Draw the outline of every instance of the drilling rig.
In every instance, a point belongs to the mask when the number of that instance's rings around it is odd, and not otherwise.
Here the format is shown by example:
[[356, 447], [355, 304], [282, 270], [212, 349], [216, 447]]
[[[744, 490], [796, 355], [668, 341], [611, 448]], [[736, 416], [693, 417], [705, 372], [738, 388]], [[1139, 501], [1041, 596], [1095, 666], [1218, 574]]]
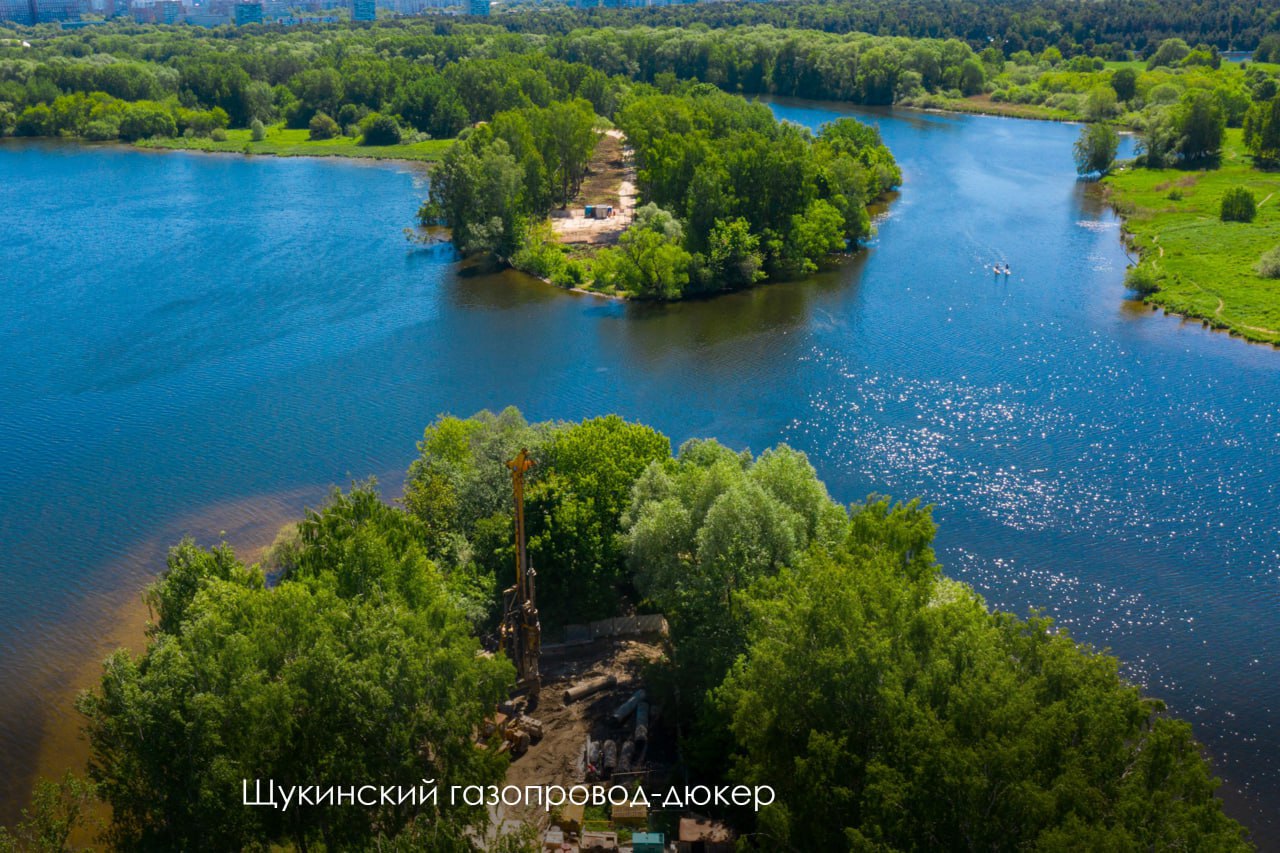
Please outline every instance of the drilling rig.
[[517, 688], [527, 691], [530, 701], [536, 704], [540, 689], [539, 655], [540, 651], [540, 624], [536, 602], [535, 571], [530, 564], [526, 544], [524, 516], [524, 475], [536, 463], [529, 457], [527, 449], [521, 449], [515, 458], [505, 463], [512, 473], [515, 510], [516, 573], [514, 585], [504, 591], [504, 613], [500, 630], [501, 645], [517, 669]]

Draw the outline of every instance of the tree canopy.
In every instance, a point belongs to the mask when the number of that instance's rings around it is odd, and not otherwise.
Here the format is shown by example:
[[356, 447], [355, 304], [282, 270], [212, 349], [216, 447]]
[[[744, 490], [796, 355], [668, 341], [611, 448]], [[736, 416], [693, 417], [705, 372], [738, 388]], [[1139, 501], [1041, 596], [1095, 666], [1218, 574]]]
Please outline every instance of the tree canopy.
[[474, 746], [475, 731], [512, 685], [514, 671], [504, 657], [479, 653], [495, 624], [497, 591], [511, 582], [513, 555], [509, 458], [525, 447], [536, 461], [525, 490], [529, 545], [547, 626], [624, 610], [663, 611], [672, 631], [649, 685], [691, 781], [770, 785], [778, 799], [758, 815], [727, 810], [752, 850], [1077, 849], [1248, 849], [1239, 826], [1223, 815], [1212, 774], [1189, 728], [1121, 677], [1117, 660], [1076, 643], [1048, 619], [991, 612], [970, 588], [944, 576], [931, 548], [935, 527], [927, 507], [875, 497], [846, 508], [832, 499], [805, 455], [783, 445], [754, 456], [710, 440], [687, 440], [674, 456], [662, 433], [616, 416], [534, 424], [512, 409], [465, 418], [443, 416], [425, 429], [400, 508], [384, 502], [370, 483], [337, 492], [280, 537], [261, 565], [245, 566], [227, 546], [176, 545], [147, 597], [154, 617], [145, 654], [116, 653], [107, 661], [100, 686], [81, 699], [92, 755], [90, 789], [75, 780], [46, 784], [16, 837], [0, 831], [0, 850], [38, 839], [64, 840], [92, 792], [112, 806], [106, 842], [121, 850], [300, 848], [470, 851], [487, 819], [484, 809], [417, 803], [356, 808], [325, 805], [289, 810], [244, 807], [241, 780], [270, 779], [281, 785], [418, 783], [497, 784], [506, 756]]
[[284, 581], [268, 589], [260, 566], [245, 567], [225, 545], [206, 551], [187, 541], [171, 550], [166, 571], [147, 594], [155, 619], [145, 655], [117, 652], [106, 662], [100, 688], [81, 699], [91, 751], [90, 775], [113, 814], [107, 838], [119, 850], [228, 850], [274, 843], [358, 848], [376, 836], [392, 837], [409, 826], [458, 838], [485, 818], [483, 810], [401, 805], [356, 809], [335, 804], [289, 811], [244, 807], [242, 780], [271, 780], [280, 785], [329, 785], [362, 782], [415, 784], [426, 778], [488, 785], [501, 779], [505, 758], [473, 747], [474, 731], [514, 681], [506, 659], [483, 657], [448, 581], [427, 558], [411, 518], [383, 503], [371, 486], [335, 494], [326, 508], [308, 515], [288, 553]]

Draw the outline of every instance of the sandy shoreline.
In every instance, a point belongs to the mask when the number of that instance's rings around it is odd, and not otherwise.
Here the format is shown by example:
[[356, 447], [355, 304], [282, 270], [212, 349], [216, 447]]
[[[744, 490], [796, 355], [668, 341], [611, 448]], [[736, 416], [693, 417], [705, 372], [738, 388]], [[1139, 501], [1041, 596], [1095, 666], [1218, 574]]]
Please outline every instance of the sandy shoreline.
[[[320, 505], [328, 491], [326, 486], [311, 486], [215, 504], [181, 518], [135, 546], [111, 571], [129, 585], [119, 590], [115, 605], [104, 607], [95, 618], [69, 617], [67, 628], [83, 638], [80, 644], [83, 653], [61, 663], [51, 694], [38, 697], [44, 709], [38, 730], [31, 735], [39, 743], [34, 765], [19, 769], [25, 780], [18, 788], [27, 793], [38, 778], [60, 779], [68, 771], [84, 773], [90, 750], [81, 730], [83, 719], [74, 707], [77, 695], [99, 683], [103, 661], [120, 647], [139, 655], [146, 647], [146, 630], [152, 615], [143, 600], [144, 589], [163, 569], [167, 550], [187, 534], [206, 547], [225, 539], [245, 563], [258, 562], [283, 525], [298, 520], [306, 507]], [[91, 844], [92, 836], [76, 839], [80, 843]], [[14, 812], [25, 803], [8, 804]], [[11, 820], [7, 813], [0, 820]]]

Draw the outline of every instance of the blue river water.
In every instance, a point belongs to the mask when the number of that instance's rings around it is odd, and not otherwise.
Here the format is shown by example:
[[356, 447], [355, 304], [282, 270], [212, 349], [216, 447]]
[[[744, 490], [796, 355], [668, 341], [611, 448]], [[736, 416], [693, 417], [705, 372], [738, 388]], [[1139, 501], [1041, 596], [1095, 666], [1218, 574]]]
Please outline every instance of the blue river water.
[[[75, 669], [101, 655], [115, 615], [162, 566], [163, 548], [183, 535], [260, 541], [333, 485], [376, 474], [393, 494], [424, 426], [438, 414], [517, 405], [532, 419], [575, 419], [612, 411], [653, 424], [678, 440], [704, 435], [757, 450], [783, 440], [807, 452], [837, 498], [852, 502], [875, 490], [935, 504], [944, 567], [1003, 609], [1041, 608], [1082, 639], [1120, 655], [1129, 676], [1192, 721], [1225, 783], [1227, 806], [1270, 848], [1279, 838], [1270, 818], [1280, 800], [1277, 649], [1280, 639], [1280, 355], [1126, 301], [1119, 223], [1073, 175], [1070, 125], [865, 109], [856, 113], [879, 126], [907, 175], [868, 252], [811, 280], [674, 306], [628, 305], [559, 291], [515, 274], [484, 274], [459, 263], [448, 246], [416, 247], [402, 236], [425, 192], [425, 175], [409, 166], [162, 153], [46, 144], [0, 144], [0, 663], [0, 797], [13, 811], [52, 729], [67, 723]], [[848, 109], [789, 100], [772, 105], [780, 116], [815, 127]], [[992, 276], [991, 263], [1009, 262], [1013, 275]]]

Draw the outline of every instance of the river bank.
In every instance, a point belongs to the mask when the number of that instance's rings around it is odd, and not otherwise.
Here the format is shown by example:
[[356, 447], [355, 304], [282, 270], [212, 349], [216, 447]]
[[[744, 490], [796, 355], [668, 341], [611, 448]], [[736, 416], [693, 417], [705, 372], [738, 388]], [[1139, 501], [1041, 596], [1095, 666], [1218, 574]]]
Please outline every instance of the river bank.
[[[1280, 348], [1280, 282], [1260, 275], [1255, 269], [1262, 254], [1280, 245], [1280, 175], [1255, 169], [1241, 141], [1241, 130], [1227, 129], [1220, 167], [1206, 170], [1123, 168], [1102, 180], [1102, 196], [1123, 219], [1126, 243], [1159, 286], [1155, 291], [1141, 295], [1146, 303], [1248, 341]], [[1257, 216], [1253, 222], [1222, 222], [1218, 216], [1222, 197], [1232, 187], [1245, 187], [1257, 200]]]
[[[84, 691], [96, 688], [102, 675], [102, 662], [120, 648], [139, 655], [147, 645], [147, 628], [152, 614], [145, 600], [146, 587], [164, 570], [166, 552], [187, 535], [206, 546], [226, 541], [246, 564], [260, 561], [282, 527], [299, 519], [306, 507], [320, 504], [326, 488], [318, 486], [219, 503], [188, 515], [139, 541], [112, 569], [128, 582], [104, 594], [93, 604], [93, 615], [76, 616], [94, 628], [47, 666], [47, 678], [39, 689], [44, 695], [42, 717], [27, 772], [14, 777], [3, 799], [5, 806], [0, 811], [0, 824], [12, 821], [37, 778], [57, 779], [69, 772], [85, 774], [90, 748], [82, 733], [83, 719], [75, 707], [76, 699]], [[88, 845], [91, 837], [72, 840]]]
[[432, 163], [438, 160], [453, 143], [452, 139], [418, 141], [396, 145], [380, 146], [363, 145], [355, 138], [341, 136], [324, 140], [311, 140], [307, 129], [291, 129], [275, 126], [267, 129], [264, 139], [255, 142], [249, 129], [224, 130], [225, 139], [215, 139], [208, 136], [198, 137], [157, 137], [137, 141], [132, 145], [144, 149], [194, 151], [216, 153], [286, 157], [328, 157]]
[[[134, 598], [150, 577], [130, 576], [120, 561], [172, 521], [237, 495], [263, 495], [408, 467], [414, 440], [435, 414], [517, 405], [533, 419], [577, 419], [611, 411], [654, 424], [677, 441], [714, 434], [736, 449], [786, 443], [806, 452], [838, 501], [858, 501], [870, 492], [920, 496], [939, 508], [939, 562], [1001, 610], [1041, 608], [1076, 637], [1119, 654], [1128, 676], [1193, 720], [1238, 815], [1271, 840], [1280, 743], [1270, 723], [1277, 701], [1274, 553], [1280, 548], [1280, 440], [1269, 401], [1280, 395], [1274, 355], [1138, 310], [1124, 298], [1119, 220], [1074, 175], [1072, 126], [774, 100], [777, 115], [813, 127], [844, 114], [877, 124], [907, 177], [870, 250], [809, 280], [665, 306], [569, 297], [519, 274], [462, 269], [451, 246], [407, 247], [401, 231], [424, 189], [421, 169], [368, 168], [334, 160], [147, 156], [121, 147], [0, 145], [0, 183], [26, 201], [22, 210], [0, 207], [0, 246], [16, 285], [0, 294], [8, 334], [0, 338], [0, 497], [9, 508], [0, 525], [15, 571], [0, 574], [0, 679], [17, 686], [37, 664], [78, 660], [101, 629], [95, 602]], [[37, 730], [18, 714], [0, 715], [0, 755], [16, 757]], [[1008, 260], [1016, 274], [994, 281], [987, 267]]]

